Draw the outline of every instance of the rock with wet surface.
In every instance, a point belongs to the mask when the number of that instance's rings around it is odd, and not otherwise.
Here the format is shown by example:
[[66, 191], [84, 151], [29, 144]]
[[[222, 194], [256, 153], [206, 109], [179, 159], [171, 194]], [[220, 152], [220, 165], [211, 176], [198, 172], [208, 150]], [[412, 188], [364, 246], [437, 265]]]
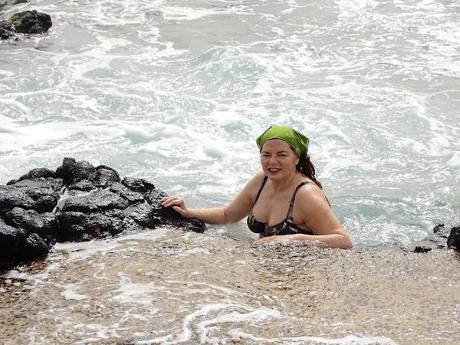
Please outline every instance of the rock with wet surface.
[[17, 179], [0, 186], [0, 263], [9, 263], [14, 264], [46, 254], [56, 242], [89, 240], [95, 238], [110, 236], [129, 231], [140, 231], [146, 228], [154, 228], [158, 226], [165, 226], [198, 232], [202, 232], [206, 229], [204, 223], [195, 219], [185, 219], [171, 209], [162, 207], [160, 200], [166, 193], [158, 189], [151, 183], [143, 179], [126, 177], [122, 180], [114, 168], [102, 165], [96, 167], [85, 161], [77, 161], [72, 158], [65, 158], [61, 166], [54, 171], [44, 168], [34, 169]]
[[448, 248], [460, 250], [460, 227], [453, 227], [450, 229], [443, 224], [438, 224], [433, 228], [432, 233], [423, 240], [418, 243], [413, 247], [413, 251], [417, 253], [424, 253], [429, 252], [435, 249], [441, 249]]
[[52, 21], [50, 16], [47, 14], [33, 10], [31, 11], [27, 11], [19, 12], [14, 14], [8, 19], [0, 21], [0, 39], [8, 39], [14, 37], [16, 33], [31, 34], [39, 34], [46, 33], [52, 25]]
[[447, 244], [448, 248], [452, 248], [455, 249], [460, 250], [460, 226], [456, 226], [458, 227], [453, 227], [451, 230], [447, 240]]

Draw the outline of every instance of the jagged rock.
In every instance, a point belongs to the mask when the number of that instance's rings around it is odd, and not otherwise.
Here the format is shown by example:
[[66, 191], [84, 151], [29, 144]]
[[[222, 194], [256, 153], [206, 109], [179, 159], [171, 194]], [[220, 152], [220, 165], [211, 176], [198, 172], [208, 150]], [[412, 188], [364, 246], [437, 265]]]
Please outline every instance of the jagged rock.
[[451, 248], [455, 249], [460, 250], [460, 226], [456, 227], [453, 227], [451, 230], [447, 240], [447, 244], [448, 248]]
[[55, 177], [55, 173], [52, 171], [48, 169], [44, 168], [37, 168], [32, 170], [18, 179], [18, 181], [26, 180], [30, 180], [43, 178], [45, 179], [51, 177]]
[[92, 213], [88, 214], [81, 212], [63, 212], [58, 215], [58, 219], [60, 226], [60, 231], [58, 235], [58, 241], [66, 241], [70, 240], [75, 241], [82, 241], [92, 239], [90, 238], [105, 237], [117, 234], [125, 230], [122, 220], [113, 217], [109, 217], [101, 213]]
[[30, 11], [26, 11], [13, 14], [8, 20], [4, 20], [0, 21], [0, 39], [9, 39], [15, 36], [16, 33], [33, 34], [38, 34], [47, 32], [52, 25], [51, 17], [47, 13], [38, 12], [35, 10]]
[[69, 158], [65, 157], [61, 167], [57, 168], [56, 175], [63, 178], [65, 184], [70, 185], [83, 180], [90, 180], [92, 176], [96, 171], [96, 168], [87, 161], [81, 161], [77, 162], [74, 158]]
[[3, 217], [6, 223], [11, 226], [22, 229], [27, 233], [36, 233], [42, 236], [47, 237], [49, 241], [57, 235], [58, 226], [55, 214], [49, 212], [39, 213], [34, 210], [26, 210], [16, 207], [5, 213]]
[[0, 186], [0, 212], [11, 209], [15, 207], [20, 207], [28, 209], [32, 207], [34, 203], [33, 199], [28, 195], [25, 190], [6, 185], [8, 186]]
[[102, 211], [110, 209], [124, 209], [129, 206], [129, 202], [123, 198], [119, 195], [112, 192], [108, 190], [96, 190], [83, 196], [79, 196], [70, 198], [65, 201], [62, 207], [62, 212], [68, 211], [91, 212]]
[[119, 183], [114, 183], [116, 184], [111, 185], [110, 190], [111, 191], [118, 194], [123, 198], [129, 202], [131, 204], [144, 201], [144, 197], [141, 193], [133, 191], [129, 189], [123, 185]]
[[13, 24], [9, 21], [0, 21], [0, 39], [8, 39], [14, 37], [14, 34], [15, 32]]
[[151, 191], [155, 189], [155, 186], [149, 182], [143, 179], [126, 177], [122, 180], [122, 184], [129, 188], [130, 190], [141, 193], [146, 193]]
[[25, 233], [23, 230], [7, 225], [0, 217], [0, 262], [12, 262], [17, 261], [22, 259], [18, 257], [20, 245], [24, 242], [25, 238]]
[[419, 242], [413, 247], [413, 251], [417, 253], [425, 253], [435, 249], [442, 249], [447, 248], [460, 249], [460, 227], [454, 227], [449, 230], [444, 224], [438, 224], [433, 228], [432, 233], [423, 240]]
[[26, 11], [14, 14], [10, 18], [10, 20], [13, 24], [15, 31], [19, 33], [34, 34], [43, 33], [47, 32], [52, 25], [51, 17], [47, 14], [41, 12], [37, 12], [35, 9], [31, 11]]
[[429, 246], [423, 245], [418, 245], [420, 246], [415, 246], [414, 250], [413, 251], [413, 252], [418, 253], [426, 253], [432, 250], [433, 250], [433, 248]]
[[34, 169], [17, 179], [0, 186], [0, 263], [9, 262], [15, 263], [46, 254], [55, 242], [88, 240], [101, 237], [111, 236], [128, 231], [139, 231], [146, 228], [154, 228], [158, 226], [166, 226], [199, 232], [203, 232], [206, 227], [202, 221], [185, 219], [171, 209], [162, 207], [160, 199], [167, 194], [155, 188], [154, 184], [142, 179], [125, 177], [121, 180], [118, 173], [112, 168], [102, 165], [95, 167], [87, 161], [77, 161], [72, 158], [64, 158], [62, 165], [54, 171], [43, 168]]
[[50, 247], [37, 233], [33, 233], [27, 236], [20, 249], [20, 256], [24, 259], [34, 259], [41, 256], [48, 254]]
[[195, 219], [184, 219], [176, 212], [171, 208], [167, 208], [163, 207], [160, 201], [162, 197], [166, 196], [166, 194], [159, 190], [155, 189], [146, 194], [145, 197], [151, 204], [151, 210], [149, 216], [149, 220], [150, 224], [155, 225], [164, 225], [173, 227], [178, 226], [185, 229], [196, 232], [203, 232], [205, 228], [201, 226], [202, 222]]
[[63, 184], [61, 179], [47, 179], [39, 178], [35, 180], [22, 180], [15, 183], [4, 186], [0, 186], [0, 214], [7, 210], [17, 207], [25, 209], [33, 209], [40, 213], [45, 212], [51, 212], [54, 208], [56, 206], [59, 195], [58, 191], [62, 188]]
[[92, 178], [96, 186], [102, 188], [108, 187], [116, 183], [120, 182], [120, 178], [118, 173], [113, 169], [109, 167], [103, 165], [96, 167], [96, 172]]
[[85, 191], [90, 191], [96, 188], [92, 182], [87, 180], [80, 180], [82, 181], [75, 182], [68, 186], [68, 190]]

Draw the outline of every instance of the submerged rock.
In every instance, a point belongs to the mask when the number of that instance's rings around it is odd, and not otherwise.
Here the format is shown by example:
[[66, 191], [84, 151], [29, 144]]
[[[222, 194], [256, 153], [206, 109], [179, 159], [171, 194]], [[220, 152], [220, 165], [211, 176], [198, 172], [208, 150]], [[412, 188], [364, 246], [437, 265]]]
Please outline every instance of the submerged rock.
[[46, 33], [52, 25], [52, 21], [50, 16], [47, 14], [34, 10], [30, 11], [26, 11], [13, 14], [8, 20], [0, 21], [0, 38], [5, 39], [12, 38], [16, 33], [33, 34], [37, 34]]
[[116, 170], [104, 165], [95, 167], [86, 161], [77, 161], [72, 158], [65, 158], [61, 166], [54, 171], [43, 168], [34, 169], [16, 180], [9, 181], [6, 185], [0, 185], [0, 263], [7, 262], [13, 264], [46, 254], [56, 242], [89, 240], [94, 238], [111, 236], [128, 231], [139, 231], [146, 228], [154, 228], [158, 226], [165, 226], [199, 232], [206, 230], [204, 223], [195, 219], [185, 219], [171, 209], [162, 207], [160, 200], [166, 193], [158, 189], [151, 183], [146, 180], [126, 177], [121, 180]]

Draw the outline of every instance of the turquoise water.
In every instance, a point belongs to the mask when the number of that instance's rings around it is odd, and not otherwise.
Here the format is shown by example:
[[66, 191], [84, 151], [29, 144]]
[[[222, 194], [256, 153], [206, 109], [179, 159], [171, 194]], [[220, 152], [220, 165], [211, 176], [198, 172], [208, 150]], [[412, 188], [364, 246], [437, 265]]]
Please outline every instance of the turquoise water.
[[[368, 1], [364, 0], [320, 1], [157, 1], [153, 0], [61, 1], [40, 0], [8, 9], [7, 14], [20, 9], [36, 9], [51, 14], [53, 26], [47, 35], [0, 42], [0, 183], [5, 183], [35, 167], [57, 168], [65, 155], [112, 166], [124, 176], [144, 177], [169, 193], [184, 196], [190, 205], [199, 207], [222, 205], [230, 200], [259, 168], [255, 137], [271, 124], [286, 124], [294, 127], [311, 137], [311, 154], [322, 182], [337, 214], [351, 234], [356, 245], [409, 244], [426, 236], [437, 223], [460, 224], [460, 115], [460, 6], [458, 1]], [[244, 224], [211, 227], [209, 231], [247, 240], [252, 239]]]

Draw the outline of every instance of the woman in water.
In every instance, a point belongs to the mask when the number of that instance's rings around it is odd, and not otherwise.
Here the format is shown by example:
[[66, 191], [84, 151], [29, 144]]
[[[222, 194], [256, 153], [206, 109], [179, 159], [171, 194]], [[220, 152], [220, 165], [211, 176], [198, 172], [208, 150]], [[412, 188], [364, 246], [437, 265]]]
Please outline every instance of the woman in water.
[[253, 177], [236, 197], [227, 206], [220, 208], [187, 208], [182, 198], [166, 197], [161, 200], [164, 207], [171, 207], [182, 216], [186, 218], [196, 218], [210, 224], [218, 224], [235, 223], [247, 216], [247, 223], [250, 230], [261, 235], [255, 244], [287, 242], [294, 242], [317, 241], [329, 247], [348, 249], [352, 247], [351, 239], [331, 209], [329, 202], [322, 190], [322, 186], [315, 176], [315, 169], [308, 154], [308, 147], [309, 139], [300, 133], [288, 127], [282, 126], [270, 126], [256, 141], [260, 151], [260, 159], [262, 170]]

